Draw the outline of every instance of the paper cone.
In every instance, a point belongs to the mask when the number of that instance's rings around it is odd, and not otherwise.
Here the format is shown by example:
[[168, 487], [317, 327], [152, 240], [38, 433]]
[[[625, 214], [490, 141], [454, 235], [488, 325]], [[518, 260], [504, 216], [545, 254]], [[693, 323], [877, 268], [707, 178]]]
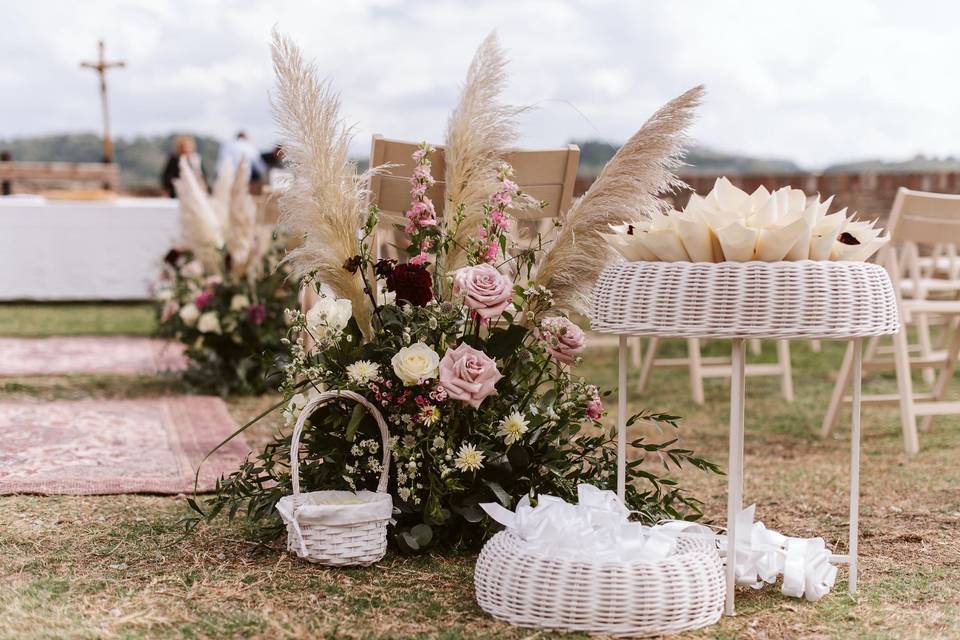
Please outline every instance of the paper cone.
[[722, 248], [725, 259], [729, 261], [745, 262], [753, 259], [759, 230], [750, 228], [739, 222], [735, 222], [717, 230], [716, 234]]

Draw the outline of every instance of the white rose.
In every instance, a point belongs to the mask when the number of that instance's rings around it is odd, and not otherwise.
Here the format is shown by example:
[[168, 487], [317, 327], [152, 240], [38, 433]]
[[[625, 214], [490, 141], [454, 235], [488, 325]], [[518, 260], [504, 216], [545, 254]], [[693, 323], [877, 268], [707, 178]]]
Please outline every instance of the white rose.
[[179, 312], [179, 316], [186, 325], [191, 327], [196, 324], [200, 316], [200, 312], [196, 305], [192, 303], [189, 303], [181, 308]]
[[322, 340], [333, 334], [343, 330], [352, 316], [352, 305], [350, 299], [338, 299], [330, 297], [321, 297], [306, 314], [307, 329], [315, 339]]
[[246, 308], [250, 306], [250, 302], [249, 298], [245, 295], [241, 294], [237, 294], [232, 297], [230, 305], [230, 309], [233, 311], [241, 311]]
[[160, 302], [167, 302], [172, 300], [174, 295], [172, 289], [163, 289], [158, 293], [157, 298]]
[[422, 342], [417, 342], [398, 351], [391, 360], [394, 372], [407, 386], [418, 384], [422, 380], [434, 378], [438, 375], [440, 358], [434, 350]]
[[202, 333], [214, 333], [218, 334], [222, 333], [218, 315], [215, 311], [211, 311], [201, 314], [197, 323], [197, 328]]

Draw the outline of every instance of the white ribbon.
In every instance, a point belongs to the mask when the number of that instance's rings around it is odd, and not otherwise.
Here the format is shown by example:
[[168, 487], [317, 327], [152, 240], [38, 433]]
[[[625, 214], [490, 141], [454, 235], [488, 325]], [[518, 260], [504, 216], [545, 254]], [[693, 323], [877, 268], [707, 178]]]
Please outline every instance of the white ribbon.
[[[613, 492], [583, 484], [578, 486], [578, 504], [574, 505], [552, 495], [539, 495], [537, 506], [531, 506], [529, 497], [522, 498], [513, 512], [494, 502], [480, 505], [490, 517], [519, 537], [526, 551], [542, 555], [596, 561], [624, 562], [629, 561], [656, 562], [675, 554], [678, 537], [706, 539], [715, 542], [723, 552], [727, 547], [727, 536], [716, 534], [706, 526], [684, 521], [666, 521], [652, 527], [629, 521], [630, 511]], [[754, 522], [755, 504], [737, 514], [737, 547], [734, 555], [736, 583], [759, 589], [767, 584], [772, 584], [783, 574], [782, 594], [815, 601], [830, 591], [836, 579], [837, 567], [829, 563], [831, 555], [822, 538], [792, 538], [768, 529], [760, 522]]]

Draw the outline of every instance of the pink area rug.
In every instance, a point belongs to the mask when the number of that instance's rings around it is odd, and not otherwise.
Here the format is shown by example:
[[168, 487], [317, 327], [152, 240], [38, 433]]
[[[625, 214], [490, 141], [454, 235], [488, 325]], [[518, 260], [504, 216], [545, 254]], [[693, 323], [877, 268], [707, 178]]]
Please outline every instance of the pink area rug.
[[153, 338], [114, 336], [81, 336], [76, 337], [20, 338], [0, 338], [0, 377], [83, 374], [132, 374], [183, 370], [187, 362], [182, 344]]
[[[237, 428], [222, 399], [202, 395], [131, 400], [35, 401], [0, 402], [0, 494], [28, 493], [70, 495], [133, 493], [187, 494], [193, 490], [195, 469], [205, 455]], [[218, 478], [235, 470], [250, 450], [239, 435], [203, 463], [199, 480], [199, 490], [212, 491]]]

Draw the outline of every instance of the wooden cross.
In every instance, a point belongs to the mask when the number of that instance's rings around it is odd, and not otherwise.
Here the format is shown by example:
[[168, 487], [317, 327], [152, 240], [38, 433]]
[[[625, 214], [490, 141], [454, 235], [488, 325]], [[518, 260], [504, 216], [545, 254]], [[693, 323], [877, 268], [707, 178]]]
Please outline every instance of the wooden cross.
[[113, 163], [113, 148], [110, 133], [109, 108], [108, 103], [106, 73], [108, 69], [125, 67], [124, 61], [107, 62], [105, 58], [105, 48], [104, 43], [101, 39], [98, 43], [98, 50], [99, 56], [97, 62], [81, 62], [80, 67], [94, 69], [99, 75], [102, 106], [103, 124], [103, 163]]

